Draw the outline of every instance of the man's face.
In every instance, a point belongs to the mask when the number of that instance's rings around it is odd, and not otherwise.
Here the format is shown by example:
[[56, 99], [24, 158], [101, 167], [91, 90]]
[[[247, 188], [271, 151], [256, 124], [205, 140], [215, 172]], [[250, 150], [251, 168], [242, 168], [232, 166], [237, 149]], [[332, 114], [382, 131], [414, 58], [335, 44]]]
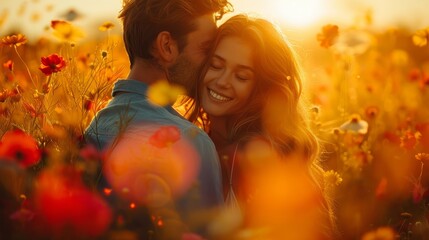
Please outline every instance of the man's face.
[[172, 82], [182, 85], [188, 92], [196, 83], [198, 76], [198, 72], [205, 58], [206, 58], [207, 50], [215, 34], [217, 28], [212, 14], [207, 14], [196, 19], [196, 30], [187, 35], [187, 44], [178, 57], [175, 64], [169, 68], [169, 77]]

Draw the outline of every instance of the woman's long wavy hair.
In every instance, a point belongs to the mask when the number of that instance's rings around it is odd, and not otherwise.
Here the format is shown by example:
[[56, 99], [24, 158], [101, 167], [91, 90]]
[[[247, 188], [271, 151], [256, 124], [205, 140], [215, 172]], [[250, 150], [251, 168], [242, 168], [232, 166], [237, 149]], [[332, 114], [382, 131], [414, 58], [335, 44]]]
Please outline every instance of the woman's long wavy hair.
[[[220, 41], [225, 37], [238, 37], [251, 45], [254, 52], [254, 65], [256, 85], [245, 108], [233, 118], [233, 122], [229, 122], [230, 130], [228, 138], [231, 143], [241, 141], [254, 135], [262, 136], [268, 140], [274, 149], [284, 156], [298, 153], [306, 162], [310, 175], [324, 196], [324, 204], [327, 215], [333, 227], [333, 217], [330, 198], [324, 194], [323, 177], [324, 172], [320, 166], [319, 155], [320, 151], [318, 140], [311, 130], [307, 115], [307, 109], [301, 97], [302, 87], [302, 75], [300, 66], [297, 60], [297, 56], [290, 44], [279, 28], [269, 21], [259, 18], [254, 18], [241, 14], [231, 18], [221, 25], [216, 36], [206, 64], [202, 68], [201, 75], [198, 81], [201, 89], [205, 74], [210, 65], [210, 59]], [[192, 109], [188, 115], [190, 120], [196, 122], [199, 118], [199, 123], [203, 122], [203, 126], [207, 131], [210, 126], [209, 119], [205, 114], [201, 106], [199, 92], [197, 88], [192, 97], [195, 98]]]

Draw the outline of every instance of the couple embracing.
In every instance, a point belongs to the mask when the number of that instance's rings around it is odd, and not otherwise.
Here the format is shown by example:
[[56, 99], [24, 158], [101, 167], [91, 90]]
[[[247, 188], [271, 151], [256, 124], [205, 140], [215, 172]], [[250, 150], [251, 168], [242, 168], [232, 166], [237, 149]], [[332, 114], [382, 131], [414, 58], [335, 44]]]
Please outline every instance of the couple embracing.
[[[334, 225], [331, 202], [323, 187], [323, 172], [319, 162], [319, 145], [309, 126], [305, 106], [300, 98], [302, 90], [301, 70], [293, 49], [279, 28], [270, 21], [241, 14], [232, 17], [217, 28], [216, 22], [233, 7], [225, 0], [126, 0], [119, 16], [123, 23], [123, 38], [130, 62], [130, 71], [127, 78], [118, 80], [113, 87], [112, 99], [106, 107], [98, 112], [85, 132], [85, 141], [109, 153], [100, 167], [102, 177], [98, 188], [114, 189], [109, 200], [114, 207], [116, 216], [122, 220], [113, 222], [111, 230], [129, 230], [139, 239], [334, 239]], [[152, 102], [150, 96], [151, 88], [163, 80], [185, 88], [186, 94], [173, 105], [162, 106]], [[130, 214], [129, 203], [137, 205]]]

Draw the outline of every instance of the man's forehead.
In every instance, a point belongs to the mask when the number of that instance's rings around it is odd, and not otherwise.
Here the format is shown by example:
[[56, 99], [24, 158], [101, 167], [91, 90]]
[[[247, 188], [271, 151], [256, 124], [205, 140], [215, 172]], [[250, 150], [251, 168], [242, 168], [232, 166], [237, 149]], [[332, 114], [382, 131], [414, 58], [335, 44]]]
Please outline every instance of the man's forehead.
[[214, 16], [210, 14], [211, 15], [205, 15], [198, 18], [197, 17], [196, 24], [196, 29], [188, 35], [188, 41], [195, 44], [200, 45], [208, 45], [212, 40], [216, 32], [217, 28], [214, 18]]
[[213, 14], [208, 14], [197, 18], [195, 22], [196, 22], [196, 31], [202, 34], [213, 33], [215, 32], [217, 28], [215, 20]]

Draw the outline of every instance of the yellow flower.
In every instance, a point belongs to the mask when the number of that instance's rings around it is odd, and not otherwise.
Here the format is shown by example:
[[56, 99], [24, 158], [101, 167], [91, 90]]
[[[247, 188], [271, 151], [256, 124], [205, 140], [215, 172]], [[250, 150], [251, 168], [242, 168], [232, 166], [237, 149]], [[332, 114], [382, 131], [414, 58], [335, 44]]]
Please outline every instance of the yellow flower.
[[150, 86], [147, 92], [148, 98], [152, 103], [163, 106], [169, 105], [174, 103], [179, 95], [183, 95], [186, 91], [181, 87], [176, 85], [172, 85], [165, 80], [160, 80]]
[[403, 50], [399, 49], [394, 49], [396, 50], [393, 50], [390, 56], [393, 63], [398, 66], [402, 66], [406, 65], [409, 61], [409, 56], [407, 52]]
[[74, 26], [70, 23], [65, 21], [59, 20], [54, 20], [52, 21], [51, 22], [51, 26], [54, 30], [53, 35], [59, 39], [63, 41], [72, 42], [76, 41], [80, 39], [84, 36], [84, 34], [82, 30]]
[[343, 180], [339, 174], [333, 170], [329, 170], [324, 173], [324, 180], [326, 184], [327, 185], [334, 186], [338, 186]]
[[421, 47], [428, 45], [429, 37], [429, 26], [428, 28], [417, 30], [412, 37], [412, 40], [415, 45]]
[[16, 34], [18, 35], [10, 35], [2, 38], [1, 40], [1, 44], [6, 46], [13, 47], [17, 47], [26, 43], [27, 41], [26, 37], [25, 36], [21, 34]]
[[99, 28], [99, 30], [104, 32], [105, 31], [112, 29], [115, 25], [111, 22], [106, 22], [102, 24]]

